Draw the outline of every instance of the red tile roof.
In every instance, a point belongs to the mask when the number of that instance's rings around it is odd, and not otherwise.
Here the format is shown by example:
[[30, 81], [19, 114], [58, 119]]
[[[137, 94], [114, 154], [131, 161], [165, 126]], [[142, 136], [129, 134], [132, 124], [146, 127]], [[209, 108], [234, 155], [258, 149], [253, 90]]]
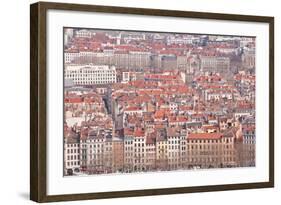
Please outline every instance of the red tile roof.
[[82, 103], [83, 102], [83, 98], [81, 97], [73, 97], [69, 98], [65, 98], [64, 101], [66, 103]]

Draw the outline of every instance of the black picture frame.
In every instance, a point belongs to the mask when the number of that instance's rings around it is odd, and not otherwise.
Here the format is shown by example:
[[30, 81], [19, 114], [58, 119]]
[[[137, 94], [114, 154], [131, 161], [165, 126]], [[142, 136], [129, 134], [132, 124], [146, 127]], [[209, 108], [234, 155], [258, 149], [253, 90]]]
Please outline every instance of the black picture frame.
[[[30, 199], [37, 202], [46, 202], [108, 198], [123, 197], [129, 197], [153, 195], [173, 194], [197, 192], [203, 192], [229, 190], [246, 189], [274, 187], [274, 17], [227, 14], [181, 11], [135, 8], [74, 4], [39, 2], [30, 6]], [[80, 193], [65, 195], [47, 195], [47, 147], [47, 128], [46, 124], [47, 108], [47, 83], [46, 76], [47, 72], [46, 61], [46, 50], [47, 28], [46, 21], [47, 11], [51, 9], [69, 11], [99, 12], [108, 13], [131, 14], [141, 15], [191, 18], [224, 20], [250, 22], [260, 22], [269, 24], [269, 40], [268, 44], [269, 48], [269, 138], [269, 180], [265, 182], [247, 183], [205, 186], [167, 188], [109, 192], [80, 194]]]

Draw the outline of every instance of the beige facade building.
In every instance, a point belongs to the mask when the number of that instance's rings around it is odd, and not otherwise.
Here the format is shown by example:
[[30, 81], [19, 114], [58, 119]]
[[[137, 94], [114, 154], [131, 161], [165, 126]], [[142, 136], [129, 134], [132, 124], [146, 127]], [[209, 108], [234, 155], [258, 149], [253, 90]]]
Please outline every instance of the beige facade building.
[[111, 134], [107, 134], [105, 137], [104, 148], [104, 154], [103, 158], [104, 170], [106, 173], [110, 173], [112, 172], [113, 162], [113, 145], [112, 138]]
[[190, 133], [187, 137], [187, 163], [190, 168], [194, 167], [207, 168], [221, 167], [236, 166], [236, 153], [234, 147], [235, 140], [234, 133], [225, 135], [221, 133]]
[[168, 154], [168, 166], [170, 170], [173, 170], [182, 168], [186, 166], [186, 133], [182, 133], [180, 129], [178, 128], [167, 128], [167, 134]]
[[244, 68], [248, 69], [255, 68], [255, 48], [252, 49], [244, 50], [244, 53], [242, 55], [242, 64]]
[[67, 175], [72, 175], [74, 171], [79, 171], [80, 167], [80, 149], [79, 136], [74, 132], [69, 130], [65, 130], [64, 145], [64, 174]]
[[115, 137], [112, 140], [112, 146], [113, 164], [112, 166], [113, 172], [122, 171], [124, 170], [124, 144], [123, 139]]
[[147, 138], [146, 143], [146, 169], [147, 171], [151, 170], [155, 170], [156, 166], [156, 141], [155, 141], [156, 139], [150, 136], [150, 137]]
[[134, 146], [134, 153], [133, 162], [134, 166], [133, 170], [136, 171], [145, 171], [146, 169], [146, 139], [144, 131], [139, 129], [134, 132], [134, 142], [133, 140]]
[[124, 170], [125, 172], [129, 172], [133, 171], [134, 161], [133, 163], [134, 157], [134, 141], [133, 132], [125, 129], [124, 132]]
[[156, 139], [156, 165], [157, 169], [164, 170], [168, 170], [168, 142], [165, 136], [160, 134], [159, 134]]
[[99, 134], [99, 132], [95, 130], [93, 130], [89, 132], [89, 135], [87, 141], [87, 169], [89, 170], [87, 170], [90, 174], [101, 173], [104, 169], [104, 148], [105, 138], [103, 135]]
[[200, 59], [200, 70], [203, 72], [211, 72], [226, 73], [229, 71], [230, 67], [230, 61], [229, 57], [225, 57], [211, 56], [201, 56]]

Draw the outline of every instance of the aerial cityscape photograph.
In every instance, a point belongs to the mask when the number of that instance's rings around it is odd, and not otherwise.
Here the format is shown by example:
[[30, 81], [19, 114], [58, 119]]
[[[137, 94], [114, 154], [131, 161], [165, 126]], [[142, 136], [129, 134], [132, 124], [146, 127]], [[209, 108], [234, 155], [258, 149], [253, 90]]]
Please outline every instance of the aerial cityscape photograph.
[[255, 50], [256, 38], [249, 36], [237, 36], [206, 34], [180, 33], [170, 33], [145, 31], [106, 30], [91, 28], [77, 28], [65, 27], [63, 31], [63, 46], [64, 64], [62, 70], [64, 74], [64, 110], [63, 137], [64, 143], [63, 176], [79, 176], [103, 174], [158, 172], [165, 171], [213, 169], [252, 167], [256, 167], [255, 102]]

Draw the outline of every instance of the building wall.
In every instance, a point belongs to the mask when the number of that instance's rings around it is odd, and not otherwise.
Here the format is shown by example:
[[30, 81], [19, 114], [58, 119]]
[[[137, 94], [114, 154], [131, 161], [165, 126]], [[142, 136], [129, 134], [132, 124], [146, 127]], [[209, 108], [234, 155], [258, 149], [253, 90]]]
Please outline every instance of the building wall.
[[156, 166], [156, 144], [154, 143], [150, 144], [146, 144], [146, 169], [147, 171], [151, 170], [155, 170]]
[[86, 140], [80, 140], [80, 165], [81, 171], [85, 171], [87, 168], [87, 145]]
[[132, 136], [126, 136], [125, 134], [124, 143], [124, 168], [125, 172], [128, 172], [133, 171], [134, 163], [134, 140]]
[[134, 137], [134, 158], [133, 156], [134, 171], [145, 171], [146, 169], [146, 140], [144, 136], [140, 137]]
[[210, 168], [214, 168], [230, 166], [237, 166], [236, 159], [236, 153], [234, 147], [234, 138], [224, 137], [218, 139], [187, 139], [187, 163], [189, 167], [193, 167]]
[[113, 146], [112, 139], [106, 139], [106, 141], [104, 143], [104, 159], [103, 157], [104, 170], [106, 170], [106, 172], [110, 172], [109, 173], [113, 171]]
[[157, 168], [163, 170], [167, 170], [168, 168], [168, 144], [166, 140], [159, 140], [161, 141], [156, 141], [156, 164]]
[[227, 57], [208, 56], [207, 56], [201, 56], [200, 59], [200, 70], [204, 72], [220, 72], [218, 73], [228, 72], [230, 68], [230, 59]]
[[83, 66], [77, 65], [67, 65], [65, 69], [65, 74], [64, 72], [65, 79], [72, 79], [74, 83], [74, 84], [81, 85], [105, 84], [111, 83], [115, 83], [116, 81], [116, 70], [114, 66], [109, 66], [111, 67], [104, 65], [100, 66], [90, 65], [81, 65]]
[[114, 140], [112, 141], [113, 147], [112, 145], [113, 153], [113, 170], [114, 172], [119, 171], [123, 171], [124, 167], [124, 144], [123, 140]]
[[104, 168], [104, 145], [105, 139], [101, 138], [102, 139], [98, 139], [92, 138], [94, 139], [88, 139], [87, 142], [87, 156], [88, 172], [91, 173], [96, 173], [101, 172]]
[[80, 168], [80, 153], [79, 155], [80, 149], [80, 144], [78, 143], [64, 143], [64, 162], [66, 171], [68, 169], [72, 169], [73, 172], [75, 168]]

